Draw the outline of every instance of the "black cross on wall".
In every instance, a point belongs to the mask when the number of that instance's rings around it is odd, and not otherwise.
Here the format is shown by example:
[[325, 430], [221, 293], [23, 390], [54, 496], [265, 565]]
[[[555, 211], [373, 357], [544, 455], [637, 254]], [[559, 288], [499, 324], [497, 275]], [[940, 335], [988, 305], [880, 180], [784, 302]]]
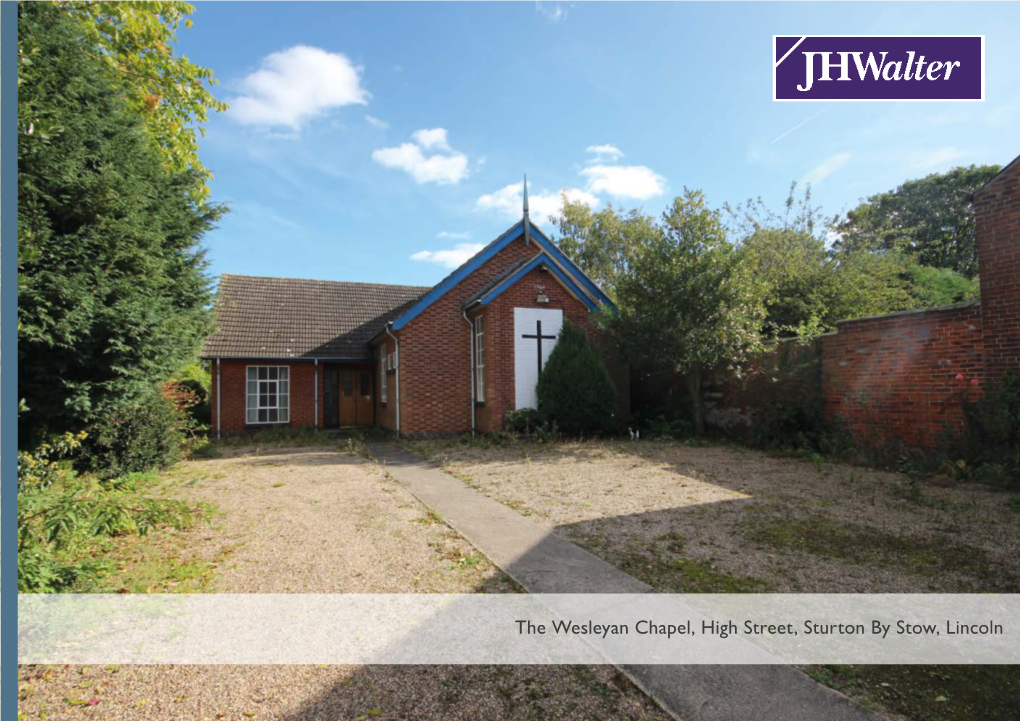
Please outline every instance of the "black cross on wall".
[[556, 335], [542, 335], [542, 324], [540, 320], [536, 320], [537, 325], [536, 334], [522, 334], [521, 338], [530, 339], [536, 339], [537, 344], [538, 372], [541, 373], [543, 364], [542, 345], [542, 340], [556, 340]]

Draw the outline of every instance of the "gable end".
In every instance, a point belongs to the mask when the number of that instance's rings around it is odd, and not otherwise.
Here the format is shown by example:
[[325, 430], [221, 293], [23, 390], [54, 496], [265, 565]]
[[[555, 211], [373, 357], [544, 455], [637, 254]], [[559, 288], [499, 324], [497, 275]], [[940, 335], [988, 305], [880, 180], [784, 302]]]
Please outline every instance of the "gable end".
[[[409, 309], [393, 321], [392, 329], [396, 331], [401, 329], [454, 287], [511, 243], [524, 236], [525, 227], [523, 220], [517, 223], [459, 267], [423, 296]], [[592, 281], [538, 228], [532, 224], [529, 229], [530, 238], [547, 254], [550, 269], [555, 268], [560, 279], [569, 279], [575, 292], [580, 292], [580, 299], [587, 305], [595, 305], [602, 304], [614, 309], [614, 305], [607, 295]]]

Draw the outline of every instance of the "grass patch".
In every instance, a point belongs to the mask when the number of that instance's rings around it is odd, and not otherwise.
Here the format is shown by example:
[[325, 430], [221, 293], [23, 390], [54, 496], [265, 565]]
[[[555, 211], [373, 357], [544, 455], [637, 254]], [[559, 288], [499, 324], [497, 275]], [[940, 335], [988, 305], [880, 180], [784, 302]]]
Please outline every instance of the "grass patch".
[[417, 519], [417, 523], [424, 525], [430, 525], [445, 524], [445, 522], [439, 513], [430, 508], [425, 508], [425, 515]]
[[222, 454], [220, 453], [217, 442], [207, 438], [201, 438], [192, 445], [188, 452], [188, 457], [192, 459], [200, 459], [207, 460], [220, 458]]
[[869, 708], [890, 711], [918, 721], [1014, 721], [1020, 717], [1020, 674], [1014, 666], [894, 666], [884, 665], [868, 666], [820, 665], [807, 667], [803, 670], [812, 678], [851, 697]]
[[585, 539], [574, 539], [577, 544], [625, 572], [658, 590], [671, 593], [739, 593], [762, 592], [766, 590], [764, 582], [750, 578], [739, 578], [719, 571], [712, 563], [686, 557], [684, 540], [679, 534], [671, 533], [655, 539], [652, 544], [642, 545], [629, 541], [624, 548], [611, 546], [600, 537], [589, 537]]
[[804, 552], [819, 557], [836, 559], [854, 564], [898, 569], [918, 576], [933, 577], [949, 573], [973, 577], [984, 592], [1015, 592], [1020, 589], [1020, 579], [992, 559], [981, 548], [957, 543], [947, 538], [930, 539], [898, 535], [856, 524], [838, 524], [822, 517], [795, 519], [752, 517], [742, 522], [748, 540], [759, 545]]
[[109, 564], [110, 571], [73, 589], [77, 592], [104, 593], [197, 593], [206, 591], [213, 579], [215, 570], [239, 545], [227, 545], [212, 559], [186, 557], [182, 553], [188, 539], [184, 535], [167, 531], [156, 531], [144, 536], [121, 539], [118, 543], [110, 544], [106, 554]]
[[525, 517], [534, 515], [534, 511], [525, 505], [523, 501], [514, 499], [503, 504]]

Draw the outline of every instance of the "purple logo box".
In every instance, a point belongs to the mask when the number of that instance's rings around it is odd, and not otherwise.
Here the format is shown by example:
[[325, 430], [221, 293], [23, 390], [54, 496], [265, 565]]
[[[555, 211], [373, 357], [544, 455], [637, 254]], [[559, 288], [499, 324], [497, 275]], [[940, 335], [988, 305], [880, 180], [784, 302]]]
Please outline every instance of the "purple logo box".
[[773, 36], [774, 61], [773, 101], [984, 101], [984, 36], [809, 36]]

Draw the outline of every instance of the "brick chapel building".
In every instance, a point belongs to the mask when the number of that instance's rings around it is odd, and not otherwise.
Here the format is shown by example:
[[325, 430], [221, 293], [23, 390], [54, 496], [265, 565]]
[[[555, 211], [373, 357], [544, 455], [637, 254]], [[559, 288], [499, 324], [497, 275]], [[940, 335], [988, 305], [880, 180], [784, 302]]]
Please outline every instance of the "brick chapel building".
[[[523, 218], [436, 285], [428, 287], [228, 275], [221, 276], [215, 307], [217, 329], [206, 341], [202, 356], [212, 364], [212, 430], [217, 436], [270, 426], [329, 428], [379, 426], [407, 436], [422, 436], [500, 429], [508, 410], [535, 407], [537, 376], [556, 343], [565, 319], [596, 336], [592, 315], [613, 306], [608, 296], [528, 220], [526, 189]], [[620, 408], [625, 413], [629, 401], [624, 372], [615, 372]]]

